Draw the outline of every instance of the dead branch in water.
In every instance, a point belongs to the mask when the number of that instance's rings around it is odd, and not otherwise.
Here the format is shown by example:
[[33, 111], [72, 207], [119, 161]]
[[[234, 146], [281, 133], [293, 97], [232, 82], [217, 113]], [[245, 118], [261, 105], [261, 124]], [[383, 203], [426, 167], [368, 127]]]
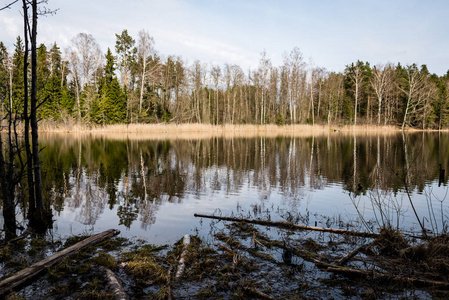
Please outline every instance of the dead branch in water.
[[183, 248], [182, 253], [181, 253], [179, 262], [175, 275], [175, 280], [180, 278], [182, 275], [184, 271], [185, 267], [185, 259], [188, 253], [188, 249], [187, 249], [190, 243], [190, 236], [189, 234], [185, 234], [183, 238]]
[[253, 219], [240, 218], [230, 217], [225, 217], [209, 215], [199, 214], [195, 213], [194, 216], [198, 217], [222, 220], [227, 221], [239, 222], [243, 222], [260, 225], [277, 227], [289, 229], [304, 230], [308, 230], [341, 234], [364, 237], [375, 238], [380, 235], [376, 233], [362, 232], [348, 230], [308, 226], [304, 225], [300, 225], [288, 222], [278, 221], [273, 221]]
[[109, 289], [113, 292], [114, 296], [114, 300], [125, 300], [128, 298], [127, 297], [122, 288], [122, 287], [114, 273], [108, 268], [103, 268], [108, 284]]
[[121, 232], [115, 229], [111, 229], [101, 233], [91, 236], [63, 250], [28, 267], [5, 279], [0, 282], [0, 296], [2, 296], [13, 289], [32, 280], [33, 279], [42, 272], [46, 271], [50, 267], [57, 263], [62, 259], [88, 247], [96, 244], [116, 235], [117, 235]]
[[350, 252], [344, 256], [339, 260], [336, 263], [336, 265], [342, 266], [349, 260], [360, 252], [370, 248], [377, 243], [378, 240], [377, 239], [372, 242], [368, 244], [364, 245], [361, 246], [351, 252]]

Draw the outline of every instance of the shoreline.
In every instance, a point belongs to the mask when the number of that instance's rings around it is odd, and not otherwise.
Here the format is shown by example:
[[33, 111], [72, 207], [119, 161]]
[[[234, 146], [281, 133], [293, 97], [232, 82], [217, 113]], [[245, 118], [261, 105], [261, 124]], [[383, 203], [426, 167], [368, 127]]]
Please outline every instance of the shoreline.
[[[271, 124], [267, 125], [230, 125], [186, 124], [128, 124], [110, 125], [94, 127], [89, 127], [85, 125], [64, 126], [56, 126], [53, 124], [42, 124], [38, 132], [42, 134], [61, 134], [92, 135], [99, 136], [103, 135], [114, 136], [118, 138], [153, 139], [192, 139], [218, 137], [232, 138], [233, 137], [276, 137], [280, 136], [289, 137], [297, 137], [318, 136], [338, 134], [349, 135], [362, 135], [397, 134], [403, 132], [400, 127], [390, 125], [386, 126], [360, 125], [355, 126], [351, 125], [339, 126], [317, 125], [284, 125], [280, 126]], [[424, 132], [448, 132], [448, 130], [422, 130], [409, 128], [403, 131], [407, 133]]]

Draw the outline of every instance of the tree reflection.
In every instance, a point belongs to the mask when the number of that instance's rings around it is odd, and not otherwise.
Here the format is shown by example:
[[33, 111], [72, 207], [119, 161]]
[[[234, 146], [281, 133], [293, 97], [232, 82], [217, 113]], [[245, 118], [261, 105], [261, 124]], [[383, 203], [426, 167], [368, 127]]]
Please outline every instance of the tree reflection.
[[240, 194], [244, 187], [255, 187], [261, 201], [270, 198], [274, 190], [293, 205], [298, 205], [309, 192], [334, 184], [342, 184], [344, 189], [352, 193], [361, 194], [377, 190], [383, 193], [396, 193], [404, 189], [404, 183], [400, 176], [405, 164], [407, 171], [408, 188], [422, 191], [427, 181], [438, 180], [440, 162], [444, 168], [448, 163], [448, 156], [449, 140], [449, 135], [428, 133], [406, 134], [403, 140], [402, 135], [362, 135], [356, 136], [333, 134], [304, 138], [282, 137], [274, 138], [216, 138], [197, 140], [175, 140], [167, 141], [145, 140], [114, 140], [103, 137], [47, 135], [42, 137], [44, 159], [43, 172], [46, 196], [51, 200], [54, 208], [58, 213], [65, 209], [77, 212], [77, 222], [93, 225], [103, 213], [105, 209], [116, 210], [120, 223], [129, 228], [138, 220], [143, 229], [156, 222], [156, 213], [165, 202], [181, 203], [188, 192], [198, 198], [213, 197], [215, 193]]

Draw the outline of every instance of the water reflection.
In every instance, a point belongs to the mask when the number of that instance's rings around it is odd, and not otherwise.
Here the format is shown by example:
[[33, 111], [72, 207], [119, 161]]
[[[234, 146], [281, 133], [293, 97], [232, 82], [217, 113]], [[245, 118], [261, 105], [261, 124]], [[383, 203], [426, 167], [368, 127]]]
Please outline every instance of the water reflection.
[[[170, 207], [171, 212], [163, 213], [167, 223], [176, 222], [186, 226], [181, 220], [190, 218], [191, 211], [205, 211], [211, 214], [216, 207], [222, 209], [230, 206], [226, 201], [231, 198], [241, 203], [258, 204], [249, 202], [256, 199], [260, 203], [275, 203], [285, 210], [296, 210], [306, 200], [308, 209], [315, 203], [325, 211], [343, 195], [347, 199], [365, 195], [395, 195], [403, 191], [405, 183], [418, 193], [423, 192], [426, 185], [439, 179], [439, 163], [447, 169], [449, 156], [449, 134], [427, 133], [384, 135], [365, 135], [353, 136], [334, 133], [324, 136], [262, 138], [217, 138], [190, 140], [166, 140], [111, 139], [105, 136], [42, 134], [43, 173], [45, 198], [50, 200], [59, 220], [72, 216], [71, 222], [92, 226], [101, 221], [111, 227], [123, 226], [129, 229], [139, 226], [143, 230], [149, 230], [150, 226], [158, 222], [158, 211], [163, 207]], [[184, 216], [173, 221], [169, 216], [176, 211], [177, 216]], [[316, 193], [326, 189], [332, 191], [326, 195]], [[441, 215], [445, 214], [446, 207], [441, 207]], [[380, 219], [388, 214], [379, 214]]]

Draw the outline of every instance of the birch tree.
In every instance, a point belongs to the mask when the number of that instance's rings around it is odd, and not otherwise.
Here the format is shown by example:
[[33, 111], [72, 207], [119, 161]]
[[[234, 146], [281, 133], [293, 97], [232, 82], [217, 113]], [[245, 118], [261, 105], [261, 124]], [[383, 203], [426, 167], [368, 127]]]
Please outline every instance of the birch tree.
[[354, 86], [354, 99], [355, 103], [354, 108], [354, 126], [356, 126], [357, 122], [357, 116], [359, 97], [361, 90], [363, 78], [364, 77], [363, 70], [363, 63], [359, 61], [358, 60], [356, 64], [352, 63], [351, 65], [346, 67], [346, 73], [349, 78], [350, 79]]
[[75, 85], [76, 106], [77, 106], [79, 120], [82, 119], [80, 98], [81, 92], [84, 86], [95, 82], [94, 74], [103, 63], [103, 55], [97, 42], [91, 34], [80, 33], [73, 38], [71, 47], [66, 50], [67, 54], [72, 78]]
[[259, 68], [258, 72], [259, 76], [261, 92], [260, 111], [260, 124], [265, 124], [266, 122], [265, 118], [266, 114], [266, 105], [267, 91], [269, 87], [270, 77], [271, 62], [269, 58], [268, 58], [265, 50], [261, 53], [261, 57], [259, 63]]
[[140, 71], [140, 85], [139, 108], [139, 114], [141, 113], [142, 109], [143, 98], [145, 86], [146, 81], [148, 73], [152, 71], [149, 67], [150, 57], [155, 53], [154, 46], [154, 39], [150, 36], [148, 32], [142, 29], [139, 33], [138, 50], [137, 55], [138, 53], [138, 60], [141, 66]]
[[408, 123], [410, 126], [410, 116], [417, 112], [421, 109], [424, 102], [430, 97], [432, 92], [430, 89], [426, 89], [426, 85], [425, 78], [419, 70], [415, 64], [404, 67], [406, 68], [404, 70], [405, 75], [403, 78], [403, 84], [398, 87], [404, 93], [406, 100], [404, 115], [402, 123], [402, 131]]
[[370, 81], [370, 83], [377, 97], [378, 107], [377, 120], [377, 124], [379, 127], [381, 120], [382, 110], [382, 106], [388, 90], [393, 80], [394, 70], [392, 64], [382, 65], [380, 64], [373, 67], [373, 76]]

